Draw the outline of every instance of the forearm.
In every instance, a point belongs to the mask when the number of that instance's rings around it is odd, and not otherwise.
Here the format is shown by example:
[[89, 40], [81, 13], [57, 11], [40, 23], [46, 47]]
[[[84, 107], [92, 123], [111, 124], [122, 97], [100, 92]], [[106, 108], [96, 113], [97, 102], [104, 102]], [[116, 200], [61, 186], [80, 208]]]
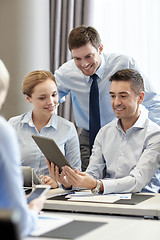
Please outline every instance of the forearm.
[[103, 187], [103, 194], [118, 193], [120, 193], [133, 192], [136, 185], [136, 181], [134, 177], [128, 176], [123, 178], [117, 179], [105, 179], [101, 180]]

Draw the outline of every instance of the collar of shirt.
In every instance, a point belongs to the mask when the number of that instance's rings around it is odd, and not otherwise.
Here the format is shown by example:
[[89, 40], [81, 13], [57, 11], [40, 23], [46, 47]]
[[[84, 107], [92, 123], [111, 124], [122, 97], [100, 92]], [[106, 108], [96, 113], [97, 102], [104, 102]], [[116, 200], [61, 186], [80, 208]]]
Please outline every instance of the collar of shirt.
[[[126, 134], [129, 130], [130, 131], [133, 129], [140, 128], [138, 129], [142, 129], [146, 126], [145, 125], [147, 118], [147, 116], [142, 112], [140, 112], [140, 116], [139, 117], [135, 123], [131, 128], [127, 129]], [[116, 125], [117, 128], [121, 131], [123, 131], [121, 125], [120, 119], [118, 119]]]
[[[95, 73], [98, 75], [99, 79], [102, 79], [104, 74], [105, 64], [105, 62], [103, 54], [101, 56], [101, 65], [100, 66]], [[90, 80], [90, 76], [85, 76], [87, 82], [91, 81]]]
[[[21, 122], [23, 123], [27, 123], [30, 127], [35, 127], [35, 126], [32, 119], [32, 110], [27, 113], [26, 114], [22, 120]], [[52, 127], [56, 129], [57, 129], [58, 119], [57, 120], [57, 115], [55, 114], [54, 113], [45, 127]]]

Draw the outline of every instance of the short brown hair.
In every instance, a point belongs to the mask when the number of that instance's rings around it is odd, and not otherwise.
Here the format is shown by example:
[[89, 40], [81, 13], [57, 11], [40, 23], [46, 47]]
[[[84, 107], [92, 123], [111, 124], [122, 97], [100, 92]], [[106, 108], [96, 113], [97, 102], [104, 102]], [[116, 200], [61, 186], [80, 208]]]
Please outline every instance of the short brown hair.
[[123, 70], [119, 70], [111, 76], [109, 80], [112, 82], [113, 81], [127, 81], [131, 82], [131, 87], [132, 89], [135, 93], [137, 95], [142, 91], [144, 91], [144, 84], [143, 79], [139, 72], [133, 69], [121, 69]]
[[86, 43], [91, 42], [94, 47], [98, 50], [99, 44], [100, 46], [101, 40], [99, 34], [96, 29], [90, 26], [89, 26], [82, 25], [78, 27], [73, 29], [70, 33], [68, 39], [68, 43], [70, 51], [75, 48], [78, 48], [82, 46], [88, 44]]
[[31, 96], [33, 92], [33, 88], [38, 84], [45, 81], [49, 78], [54, 81], [55, 85], [56, 83], [55, 78], [53, 74], [51, 72], [43, 70], [36, 70], [38, 71], [33, 71], [28, 74], [24, 79], [22, 86], [22, 92], [30, 97], [31, 97]]

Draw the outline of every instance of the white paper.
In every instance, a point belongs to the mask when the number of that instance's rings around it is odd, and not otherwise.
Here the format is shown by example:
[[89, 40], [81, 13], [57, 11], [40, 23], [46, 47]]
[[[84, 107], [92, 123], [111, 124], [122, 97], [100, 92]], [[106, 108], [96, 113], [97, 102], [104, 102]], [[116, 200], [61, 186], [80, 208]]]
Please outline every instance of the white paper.
[[92, 190], [86, 190], [84, 191], [77, 191], [76, 193], [76, 191], [73, 193], [68, 194], [66, 197], [66, 198], [79, 197], [93, 196], [95, 195], [90, 191]]
[[52, 217], [48, 215], [44, 214], [40, 214], [38, 220], [37, 226], [35, 230], [29, 235], [32, 236], [39, 236], [45, 233], [55, 229], [64, 225], [68, 223], [73, 221], [73, 220], [69, 218], [65, 218], [59, 217], [56, 215], [56, 217]]
[[69, 190], [64, 190], [64, 189], [60, 187], [55, 189], [51, 189], [47, 192], [46, 196], [48, 200], [50, 198], [52, 197], [64, 195], [70, 192]]
[[68, 197], [67, 195], [68, 201], [76, 201], [91, 202], [108, 203], [113, 203], [121, 199], [131, 199], [132, 194], [131, 193], [127, 194], [114, 194], [98, 195], [100, 194], [95, 195], [90, 192], [80, 192], [82, 193], [78, 192], [80, 193], [70, 194]]

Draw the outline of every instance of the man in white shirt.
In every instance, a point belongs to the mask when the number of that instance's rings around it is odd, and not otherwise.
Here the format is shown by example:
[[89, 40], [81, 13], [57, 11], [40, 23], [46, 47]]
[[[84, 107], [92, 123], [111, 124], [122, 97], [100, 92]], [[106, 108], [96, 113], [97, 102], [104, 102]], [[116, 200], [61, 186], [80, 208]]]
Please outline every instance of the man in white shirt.
[[[101, 128], [96, 137], [89, 165], [86, 172], [74, 171], [67, 166], [63, 167], [63, 174], [65, 175], [66, 187], [73, 186], [83, 188], [87, 188], [91, 190], [95, 193], [114, 193], [137, 192], [145, 191], [146, 192], [158, 192], [160, 188], [160, 172], [159, 168], [160, 160], [160, 127], [149, 119], [146, 113], [140, 106], [144, 99], [145, 94], [143, 80], [140, 74], [136, 70], [128, 69], [124, 69], [118, 71], [110, 77], [110, 81], [111, 83], [110, 88], [111, 104], [117, 119]], [[51, 174], [55, 175], [58, 173], [53, 171], [53, 168], [50, 169]]]
[[[82, 166], [82, 170], [85, 171], [89, 163], [90, 151], [90, 144], [89, 140], [90, 132], [89, 124], [90, 120], [89, 111], [89, 103], [90, 89], [92, 84], [92, 80], [91, 76], [95, 73], [98, 77], [97, 82], [98, 83], [99, 97], [100, 123], [100, 127], [102, 127], [113, 120], [115, 116], [110, 104], [109, 88], [110, 88], [109, 78], [117, 71], [121, 69], [128, 68], [134, 69], [140, 72], [134, 59], [125, 55], [115, 54], [103, 54], [103, 46], [99, 34], [93, 27], [84, 26], [80, 26], [73, 29], [69, 35], [68, 41], [69, 47], [73, 57], [73, 59], [63, 64], [59, 69], [55, 71], [55, 75], [60, 99], [71, 92], [75, 121], [77, 126], [82, 129], [80, 136], [80, 142]], [[144, 78], [145, 92], [145, 96], [143, 104], [147, 109], [149, 113], [149, 118], [160, 125], [160, 96], [155, 91], [150, 81], [146, 78]]]

